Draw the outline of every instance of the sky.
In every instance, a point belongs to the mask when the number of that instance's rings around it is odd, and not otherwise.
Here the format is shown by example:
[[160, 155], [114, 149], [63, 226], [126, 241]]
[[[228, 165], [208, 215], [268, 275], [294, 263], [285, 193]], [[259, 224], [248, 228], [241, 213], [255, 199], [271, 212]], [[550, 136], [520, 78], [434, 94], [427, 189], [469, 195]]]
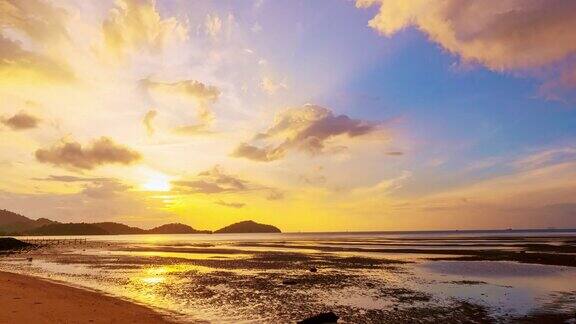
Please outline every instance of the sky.
[[199, 229], [214, 229], [247, 219], [278, 226], [284, 231], [413, 230], [576, 227], [576, 32], [576, 2], [565, 0], [502, 0], [497, 2], [464, 0], [244, 1], [126, 0], [107, 1], [65, 0], [0, 0], [0, 207], [34, 218], [44, 217], [63, 222], [118, 222], [146, 228], [177, 221]]

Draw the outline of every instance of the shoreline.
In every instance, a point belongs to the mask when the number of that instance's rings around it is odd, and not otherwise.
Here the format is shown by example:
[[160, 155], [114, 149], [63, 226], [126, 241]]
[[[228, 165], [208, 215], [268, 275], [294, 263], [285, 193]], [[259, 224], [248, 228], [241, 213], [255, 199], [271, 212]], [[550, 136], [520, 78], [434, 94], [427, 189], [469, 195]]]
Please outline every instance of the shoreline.
[[5, 311], [0, 312], [0, 323], [174, 323], [174, 321], [152, 309], [132, 302], [93, 291], [73, 287], [32, 276], [8, 272], [0, 271], [0, 304]]

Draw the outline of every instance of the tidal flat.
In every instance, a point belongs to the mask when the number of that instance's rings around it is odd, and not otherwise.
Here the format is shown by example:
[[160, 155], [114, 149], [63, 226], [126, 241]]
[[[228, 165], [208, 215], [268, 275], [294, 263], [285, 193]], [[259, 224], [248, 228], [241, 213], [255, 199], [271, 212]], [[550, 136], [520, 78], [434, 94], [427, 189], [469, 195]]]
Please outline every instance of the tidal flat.
[[576, 321], [576, 233], [534, 232], [478, 232], [472, 233], [443, 232], [398, 234], [382, 233], [340, 233], [215, 235], [132, 235], [89, 237], [84, 245], [48, 245], [4, 256], [0, 260], [0, 270], [36, 276], [78, 287], [86, 288], [148, 306], [178, 322], [189, 323], [292, 323], [322, 312], [335, 312], [343, 323], [492, 323], [524, 322], [529, 323]]

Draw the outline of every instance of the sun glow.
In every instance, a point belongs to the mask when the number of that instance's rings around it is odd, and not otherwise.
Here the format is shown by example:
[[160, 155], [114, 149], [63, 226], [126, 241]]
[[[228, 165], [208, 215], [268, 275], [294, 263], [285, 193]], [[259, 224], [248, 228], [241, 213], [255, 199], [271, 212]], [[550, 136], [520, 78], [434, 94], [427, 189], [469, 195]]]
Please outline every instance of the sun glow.
[[171, 190], [171, 186], [169, 177], [165, 175], [161, 174], [154, 174], [148, 178], [147, 182], [145, 182], [142, 186], [145, 190], [152, 191], [160, 191], [164, 192], [169, 191]]

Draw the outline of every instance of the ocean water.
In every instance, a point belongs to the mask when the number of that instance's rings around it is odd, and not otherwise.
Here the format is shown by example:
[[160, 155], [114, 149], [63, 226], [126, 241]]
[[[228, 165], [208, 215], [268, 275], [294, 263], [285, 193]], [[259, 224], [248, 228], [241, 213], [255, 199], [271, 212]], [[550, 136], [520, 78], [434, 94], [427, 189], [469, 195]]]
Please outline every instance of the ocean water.
[[335, 233], [148, 235], [90, 236], [85, 244], [55, 245], [0, 259], [0, 270], [30, 274], [128, 299], [154, 308], [182, 322], [251, 323], [290, 323], [324, 311], [334, 311], [344, 322], [367, 323], [453, 320], [460, 319], [502, 322], [548, 312], [571, 312], [576, 306], [576, 267], [522, 263], [505, 260], [494, 261], [486, 260], [463, 261], [457, 258], [477, 251], [492, 252], [543, 251], [576, 257], [572, 250], [576, 241], [576, 231], [522, 231]]

